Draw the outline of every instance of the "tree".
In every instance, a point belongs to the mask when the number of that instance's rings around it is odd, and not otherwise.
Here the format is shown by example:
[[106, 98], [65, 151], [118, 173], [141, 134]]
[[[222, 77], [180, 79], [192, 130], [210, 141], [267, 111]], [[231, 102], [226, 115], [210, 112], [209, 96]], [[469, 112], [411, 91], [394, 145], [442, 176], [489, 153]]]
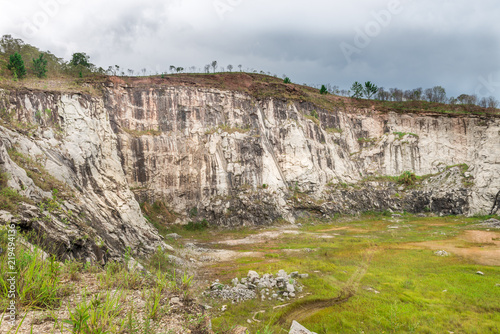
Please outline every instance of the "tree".
[[176, 71], [177, 67], [173, 65], [169, 65], [171, 66], [169, 68], [172, 73], [174, 73]]
[[328, 91], [325, 85], [322, 85], [320, 90], [320, 94], [324, 95], [328, 94]]
[[84, 67], [89, 68], [91, 67], [91, 65], [89, 61], [90, 57], [84, 53], [83, 52], [81, 53], [74, 53], [70, 62], [70, 63], [72, 66], [76, 66], [80, 65]]
[[20, 54], [16, 52], [12, 55], [10, 55], [9, 63], [6, 67], [13, 72], [14, 79], [15, 78], [19, 78], [19, 79], [23, 78], [26, 74], [26, 71], [23, 60]]
[[444, 88], [440, 86], [436, 86], [432, 88], [434, 101], [431, 102], [443, 103], [446, 103], [447, 99], [446, 92]]
[[177, 67], [176, 70], [177, 73], [179, 73], [183, 71], [185, 69], [182, 67]]
[[228, 71], [231, 72], [232, 72], [233, 66], [234, 65], [229, 64], [227, 67]]
[[205, 73], [207, 73], [208, 74], [210, 69], [210, 65], [208, 64], [206, 65], [205, 65], [204, 69]]
[[391, 96], [389, 92], [387, 91], [382, 87], [378, 89], [377, 95], [377, 99], [381, 101], [387, 101], [389, 100]]
[[212, 61], [211, 65], [213, 69], [214, 72], [214, 74], [217, 67], [217, 61], [213, 60], [215, 61]]
[[134, 72], [134, 71], [135, 70], [131, 69], [126, 70], [128, 71], [129, 76], [133, 76]]
[[142, 69], [141, 69], [143, 76], [145, 76], [147, 71], [147, 70], [148, 69], [144, 68]]
[[411, 99], [414, 100], [420, 100], [422, 97], [422, 93], [423, 91], [421, 87], [417, 88], [412, 90]]
[[289, 77], [285, 77], [283, 81], [285, 84], [290, 84], [291, 82], [290, 78]]
[[241, 73], [242, 70], [242, 66], [240, 63], [238, 66], [240, 70]]
[[352, 97], [357, 98], [361, 98], [363, 93], [363, 87], [360, 83], [356, 81], [352, 86], [351, 89], [353, 93]]
[[498, 107], [499, 103], [493, 96], [489, 96], [487, 99], [487, 107], [489, 108], [496, 109]]
[[42, 57], [44, 56], [41, 52], [38, 59], [32, 59], [33, 61], [33, 70], [35, 74], [38, 78], [41, 78], [46, 77], [46, 73], [47, 71], [46, 67], [47, 63], [47, 60]]
[[392, 101], [396, 101], [399, 102], [403, 101], [403, 92], [401, 89], [395, 88], [390, 88], [389, 90]]
[[365, 81], [365, 86], [363, 90], [363, 92], [366, 98], [369, 99], [375, 94], [377, 93], [378, 89], [378, 87], [374, 84], [369, 81], [367, 81], [366, 83]]

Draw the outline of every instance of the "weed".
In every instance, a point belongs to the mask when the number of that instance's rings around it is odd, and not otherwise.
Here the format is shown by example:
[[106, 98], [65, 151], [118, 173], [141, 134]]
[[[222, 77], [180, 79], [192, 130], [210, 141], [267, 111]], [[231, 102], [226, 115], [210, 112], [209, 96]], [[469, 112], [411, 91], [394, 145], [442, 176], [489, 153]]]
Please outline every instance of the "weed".
[[88, 301], [85, 299], [73, 309], [68, 308], [69, 318], [62, 321], [71, 326], [71, 332], [74, 334], [115, 333], [120, 332], [125, 325], [125, 321], [119, 321], [118, 318], [122, 310], [121, 301], [124, 297], [124, 291], [118, 290], [113, 293], [107, 292], [104, 296], [98, 294]]
[[[41, 249], [35, 247], [33, 252], [20, 245], [15, 248], [15, 270], [9, 270], [8, 263], [5, 252], [0, 255], [0, 290], [0, 295], [2, 299], [2, 305], [6, 302], [8, 295], [8, 290], [9, 283], [7, 280], [9, 277], [8, 272], [17, 272], [16, 285], [16, 294], [20, 304], [29, 308], [42, 308], [49, 309], [58, 307], [63, 293], [60, 283], [60, 276], [61, 268], [59, 263], [52, 256], [47, 260], [43, 258]], [[5, 238], [4, 231], [1, 235]]]
[[198, 231], [207, 229], [209, 225], [208, 226], [208, 222], [204, 219], [202, 221], [196, 222], [191, 222], [193, 221], [187, 222], [189, 223], [185, 225], [184, 228], [185, 229], [189, 231]]

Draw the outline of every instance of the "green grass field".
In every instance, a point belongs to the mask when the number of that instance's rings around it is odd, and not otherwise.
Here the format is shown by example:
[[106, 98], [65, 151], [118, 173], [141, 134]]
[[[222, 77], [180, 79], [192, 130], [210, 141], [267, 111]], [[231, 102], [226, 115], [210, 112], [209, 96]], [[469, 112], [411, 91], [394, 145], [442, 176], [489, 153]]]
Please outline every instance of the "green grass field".
[[[236, 304], [208, 301], [216, 309], [222, 304], [230, 304], [226, 312], [213, 314], [214, 329], [220, 333], [236, 324], [247, 325], [252, 333], [285, 333], [292, 320], [296, 320], [311, 330], [321, 333], [500, 333], [500, 267], [493, 265], [481, 265], [474, 258], [475, 251], [490, 252], [499, 250], [498, 244], [475, 242], [465, 242], [460, 237], [468, 230], [486, 231], [476, 224], [482, 219], [460, 217], [422, 218], [404, 216], [397, 221], [384, 216], [366, 216], [356, 220], [340, 220], [329, 222], [303, 222], [298, 234], [283, 234], [277, 239], [266, 239], [261, 242], [229, 246], [218, 244], [212, 246], [240, 252], [259, 252], [260, 256], [244, 256], [231, 261], [212, 264], [209, 271], [225, 285], [234, 277], [244, 277], [249, 270], [255, 270], [261, 273], [275, 273], [280, 269], [310, 274], [308, 279], [303, 279], [305, 298], [290, 300], [288, 306], [273, 310], [273, 306], [278, 305], [276, 301], [262, 301], [258, 299]], [[228, 238], [240, 238], [257, 232], [248, 230], [243, 233], [216, 233], [184, 232], [184, 236], [207, 243]], [[435, 250], [420, 245], [419, 242], [431, 242], [438, 246], [443, 242], [443, 249], [454, 246], [471, 251], [472, 255], [465, 257], [451, 254], [445, 257], [434, 255]], [[332, 305], [330, 300], [346, 294], [347, 290], [352, 295], [348, 300]], [[259, 309], [267, 312], [258, 315], [259, 322], [246, 323]], [[490, 231], [497, 239], [500, 235], [500, 231]], [[477, 275], [479, 270], [485, 275]], [[308, 248], [313, 251], [300, 251]]]

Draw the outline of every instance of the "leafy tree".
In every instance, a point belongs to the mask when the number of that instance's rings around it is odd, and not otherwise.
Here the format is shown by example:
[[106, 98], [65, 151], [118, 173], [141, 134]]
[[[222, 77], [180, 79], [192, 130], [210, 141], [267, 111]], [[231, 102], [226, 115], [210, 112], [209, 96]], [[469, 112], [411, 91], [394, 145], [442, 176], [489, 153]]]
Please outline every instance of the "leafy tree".
[[206, 64], [204, 68], [205, 72], [205, 73], [209, 73], [210, 68], [210, 64], [207, 64], [207, 66]]
[[13, 72], [13, 76], [17, 79], [17, 78], [21, 79], [22, 78], [26, 75], [26, 70], [24, 64], [24, 62], [20, 54], [17, 52], [10, 56], [9, 65], [8, 63], [7, 68]]
[[41, 52], [38, 59], [33, 59], [33, 70], [35, 74], [38, 78], [41, 78], [46, 77], [46, 73], [47, 71], [46, 67], [47, 63], [47, 60], [42, 57], [44, 56]]
[[212, 61], [211, 65], [213, 69], [214, 72], [214, 74], [217, 67], [217, 61], [213, 60], [215, 61]]
[[351, 90], [353, 93], [352, 97], [357, 98], [361, 98], [363, 93], [363, 87], [360, 83], [356, 81], [356, 82], [352, 84]]
[[89, 56], [82, 52], [83, 53], [74, 53], [70, 62], [70, 64], [74, 66], [78, 66], [80, 65], [87, 68], [90, 68], [91, 66], [90, 61], [89, 63], [90, 58]]
[[234, 65], [229, 64], [227, 67], [228, 71], [231, 72], [232, 72], [233, 66]]
[[171, 66], [169, 68], [172, 73], [174, 73], [176, 71], [177, 67], [173, 65], [169, 65]]
[[285, 84], [290, 84], [291, 82], [290, 78], [289, 77], [285, 77], [283, 81]]
[[378, 87], [374, 84], [369, 81], [367, 81], [366, 83], [365, 81], [365, 86], [363, 90], [363, 92], [366, 98], [369, 99], [375, 94], [377, 93], [378, 89]]
[[328, 91], [325, 85], [322, 85], [320, 90], [320, 94], [324, 95], [328, 94]]
[[242, 65], [241, 64], [239, 65], [238, 66], [240, 70], [241, 73], [242, 69]]

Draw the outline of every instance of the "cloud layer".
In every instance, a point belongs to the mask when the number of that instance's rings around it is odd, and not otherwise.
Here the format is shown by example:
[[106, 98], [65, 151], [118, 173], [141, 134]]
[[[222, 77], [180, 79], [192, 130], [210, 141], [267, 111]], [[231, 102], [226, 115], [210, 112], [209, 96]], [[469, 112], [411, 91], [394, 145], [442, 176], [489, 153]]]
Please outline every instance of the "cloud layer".
[[151, 73], [167, 71], [170, 65], [201, 68], [215, 59], [222, 66], [243, 64], [243, 69], [253, 69], [279, 75], [286, 74], [295, 82], [313, 84], [329, 83], [347, 88], [355, 81], [371, 81], [385, 87], [398, 87], [404, 89], [440, 85], [446, 87], [449, 96], [476, 92], [482, 95], [492, 95], [500, 100], [500, 5], [497, 0], [462, 1], [398, 0], [321, 1], [205, 0], [176, 0], [110, 1], [30, 0], [13, 2], [2, 0], [0, 4], [0, 34], [11, 34], [45, 50], [67, 59], [75, 52], [86, 52], [94, 63], [105, 68], [117, 64], [123, 69], [139, 70], [145, 68]]

